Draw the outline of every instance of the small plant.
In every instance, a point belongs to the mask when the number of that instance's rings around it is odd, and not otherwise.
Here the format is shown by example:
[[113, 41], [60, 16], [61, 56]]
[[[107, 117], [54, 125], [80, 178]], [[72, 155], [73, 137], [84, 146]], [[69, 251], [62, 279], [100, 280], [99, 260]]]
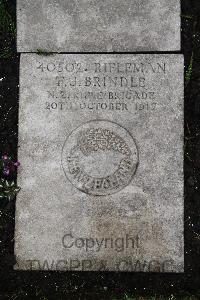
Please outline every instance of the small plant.
[[0, 181], [0, 199], [6, 198], [6, 199], [10, 201], [14, 199], [16, 195], [19, 191], [20, 189], [17, 185], [14, 180], [10, 180], [9, 178], [15, 174], [20, 164], [18, 161], [13, 161], [11, 157], [10, 157], [6, 154], [5, 154], [1, 157], [0, 162], [0, 174], [1, 172]]
[[45, 50], [41, 49], [37, 49], [37, 53], [38, 55], [49, 56], [53, 55], [53, 53], [49, 52], [48, 52]]

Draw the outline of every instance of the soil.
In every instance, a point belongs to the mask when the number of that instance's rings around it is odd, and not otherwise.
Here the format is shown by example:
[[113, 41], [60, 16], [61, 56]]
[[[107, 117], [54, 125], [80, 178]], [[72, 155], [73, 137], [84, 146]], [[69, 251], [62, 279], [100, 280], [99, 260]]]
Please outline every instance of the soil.
[[[15, 201], [0, 200], [0, 299], [97, 299], [124, 299], [125, 295], [177, 295], [178, 300], [183, 295], [193, 294], [195, 299], [200, 299], [200, 5], [199, 0], [182, 0], [182, 47], [181, 52], [185, 57], [185, 158], [184, 162], [185, 176], [185, 274], [158, 274], [98, 272], [90, 272], [82, 273], [74, 272], [70, 273], [52, 272], [30, 272], [14, 271], [12, 267], [15, 263], [14, 248]], [[17, 146], [19, 86], [19, 55], [17, 55], [15, 41], [10, 46], [13, 54], [7, 59], [0, 58], [0, 155], [7, 153], [17, 160]], [[16, 1], [6, 0], [5, 2], [7, 9], [15, 22], [16, 8]], [[3, 47], [3, 42], [1, 37], [0, 42]]]

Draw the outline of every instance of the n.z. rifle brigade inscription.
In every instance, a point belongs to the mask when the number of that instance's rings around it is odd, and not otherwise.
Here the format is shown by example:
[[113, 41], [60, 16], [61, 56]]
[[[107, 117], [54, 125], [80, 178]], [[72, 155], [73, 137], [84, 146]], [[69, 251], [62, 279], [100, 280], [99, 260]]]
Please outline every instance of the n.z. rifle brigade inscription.
[[95, 195], [108, 195], [119, 191], [129, 184], [136, 170], [138, 163], [138, 150], [135, 142], [127, 130], [115, 123], [102, 120], [101, 121], [95, 120], [84, 124], [75, 130], [67, 139], [64, 145], [62, 156], [63, 168], [68, 179], [80, 190], [88, 194]]

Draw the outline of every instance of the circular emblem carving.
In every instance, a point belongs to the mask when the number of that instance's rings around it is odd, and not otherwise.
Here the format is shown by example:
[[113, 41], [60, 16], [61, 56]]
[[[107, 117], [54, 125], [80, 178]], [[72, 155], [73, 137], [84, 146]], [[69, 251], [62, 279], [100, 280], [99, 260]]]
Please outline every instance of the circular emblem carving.
[[62, 165], [66, 176], [74, 186], [83, 192], [92, 195], [100, 196], [112, 194], [118, 192], [130, 183], [136, 171], [138, 163], [138, 152], [136, 144], [129, 132], [118, 124], [109, 121], [101, 120], [95, 120], [83, 124], [74, 130], [66, 140], [63, 147], [62, 156]]

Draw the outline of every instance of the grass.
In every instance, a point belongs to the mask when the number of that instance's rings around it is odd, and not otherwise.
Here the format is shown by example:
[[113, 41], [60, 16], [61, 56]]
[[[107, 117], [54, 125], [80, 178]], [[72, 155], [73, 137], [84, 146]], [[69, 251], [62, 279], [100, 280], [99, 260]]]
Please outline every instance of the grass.
[[[121, 298], [118, 297], [116, 298], [105, 297], [107, 298], [101, 297], [102, 298], [96, 297], [93, 298], [104, 300], [195, 300], [199, 299], [199, 296], [192, 295], [184, 296], [177, 296], [173, 295], [167, 296], [157, 296], [159, 295], [153, 296], [129, 296], [126, 294]], [[28, 299], [28, 294], [20, 289], [19, 290], [19, 291], [13, 294], [8, 295], [4, 295], [6, 300], [6, 299], [11, 300], [19, 300]], [[65, 295], [60, 296], [52, 295], [49, 297], [40, 294], [36, 294], [36, 296], [32, 299], [39, 300], [48, 300], [52, 299], [63, 300], [68, 300], [73, 299]], [[75, 296], [74, 294], [73, 298], [75, 300], [79, 299], [79, 300], [83, 299], [87, 299], [83, 296]]]
[[16, 35], [16, 27], [14, 22], [11, 16], [6, 7], [5, 2], [4, 0], [0, 0], [0, 44], [2, 45], [0, 51], [0, 58], [10, 58], [14, 53], [13, 48], [12, 50], [12, 45], [15, 39]]
[[[199, 297], [194, 295], [182, 296], [181, 295], [179, 296], [172, 295], [168, 296], [157, 296], [159, 295], [151, 296], [128, 296], [126, 293], [124, 297], [124, 298], [120, 299], [123, 300], [194, 300], [199, 299]], [[113, 300], [116, 300], [114, 297]]]
[[191, 20], [195, 17], [191, 15], [186, 15], [182, 14], [181, 16], [182, 18]]
[[185, 82], [186, 88], [187, 86], [190, 81], [192, 75], [193, 69], [193, 51], [191, 56], [189, 65], [185, 75]]

